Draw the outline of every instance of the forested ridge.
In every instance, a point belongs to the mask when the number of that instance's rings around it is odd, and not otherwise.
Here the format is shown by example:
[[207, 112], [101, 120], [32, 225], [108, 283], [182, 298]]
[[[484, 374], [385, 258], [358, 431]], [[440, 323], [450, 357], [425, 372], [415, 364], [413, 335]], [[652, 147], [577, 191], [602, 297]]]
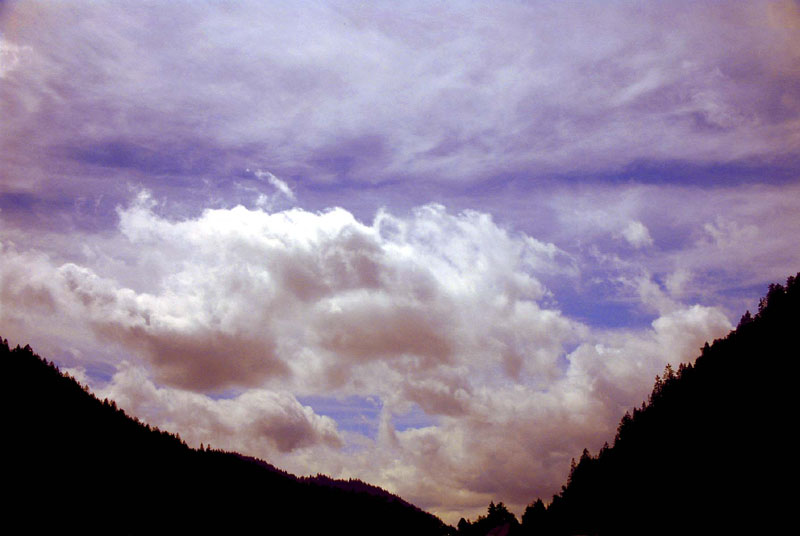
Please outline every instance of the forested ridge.
[[66, 532], [84, 534], [334, 534], [403, 534], [440, 535], [450, 529], [436, 518], [382, 489], [357, 480], [341, 481], [322, 476], [298, 478], [261, 460], [218, 450], [190, 448], [176, 435], [153, 428], [125, 414], [113, 401], [98, 399], [83, 386], [34, 353], [30, 346], [10, 348], [4, 339], [0, 343], [0, 365], [4, 376], [3, 403], [5, 418], [3, 487], [11, 493], [3, 502], [4, 525], [19, 524], [20, 533], [41, 534]]
[[471, 522], [463, 519], [457, 528], [460, 535], [512, 534], [538, 536], [664, 534], [773, 534], [791, 518], [796, 463], [788, 439], [796, 424], [795, 397], [798, 366], [800, 326], [800, 273], [788, 279], [786, 285], [772, 284], [754, 316], [746, 311], [736, 329], [724, 338], [705, 344], [694, 364], [668, 365], [662, 375], [657, 376], [649, 399], [623, 417], [611, 445], [607, 444], [594, 456], [587, 449], [572, 466], [567, 482], [548, 504], [538, 498], [528, 506], [519, 522], [502, 504], [491, 504], [487, 514]]

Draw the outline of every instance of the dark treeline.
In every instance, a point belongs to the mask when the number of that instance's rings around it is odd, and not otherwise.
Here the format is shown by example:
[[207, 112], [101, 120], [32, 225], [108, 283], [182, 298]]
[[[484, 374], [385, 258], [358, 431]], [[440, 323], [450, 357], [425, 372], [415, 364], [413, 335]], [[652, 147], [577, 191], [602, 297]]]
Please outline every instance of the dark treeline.
[[773, 534], [790, 516], [796, 465], [787, 437], [796, 424], [795, 399], [800, 333], [800, 275], [788, 278], [786, 286], [772, 284], [754, 316], [746, 312], [736, 329], [726, 337], [705, 345], [694, 364], [680, 365], [676, 371], [670, 364], [657, 378], [649, 400], [622, 418], [612, 445], [607, 444], [594, 456], [586, 450], [573, 464], [567, 482], [547, 506], [540, 498], [529, 504], [520, 521], [498, 518], [497, 505], [490, 505], [489, 514], [472, 523], [462, 520], [457, 533], [465, 535], [507, 534], [536, 536], [666, 534]]
[[475, 521], [468, 521], [462, 517], [456, 527], [456, 535], [461, 536], [505, 536], [519, 534], [520, 525], [514, 514], [510, 512], [502, 502], [495, 504], [491, 501], [486, 515], [479, 516]]
[[180, 437], [151, 427], [127, 415], [111, 401], [100, 401], [85, 388], [27, 347], [10, 349], [6, 340], [0, 340], [0, 368], [3, 372], [4, 443], [3, 488], [11, 494], [3, 501], [4, 523], [8, 527], [19, 524], [19, 533], [36, 534], [63, 533], [88, 534], [340, 534], [441, 535], [450, 529], [437, 518], [379, 488], [357, 480], [341, 481], [322, 476], [297, 478], [262, 461], [219, 450], [189, 448]]
[[[217, 534], [221, 533], [306, 534], [446, 534], [454, 529], [386, 491], [357, 480], [341, 481], [322, 476], [297, 478], [262, 461], [218, 450], [189, 448], [178, 436], [150, 427], [126, 415], [113, 401], [101, 401], [27, 347], [11, 349], [0, 339], [0, 370], [4, 371], [3, 405], [5, 416], [3, 483], [10, 496], [3, 501], [4, 518], [9, 526], [19, 522], [25, 533], [76, 532], [87, 534]], [[796, 465], [787, 437], [796, 423], [794, 398], [800, 328], [800, 273], [783, 285], [771, 285], [756, 314], [745, 313], [735, 331], [703, 348], [695, 363], [667, 369], [656, 381], [649, 399], [622, 418], [613, 442], [594, 455], [584, 449], [560, 492], [546, 505], [540, 498], [530, 504], [519, 522], [503, 503], [490, 504], [487, 514], [471, 522], [462, 519], [455, 531], [462, 536], [684, 534], [744, 533], [772, 533], [788, 516]]]

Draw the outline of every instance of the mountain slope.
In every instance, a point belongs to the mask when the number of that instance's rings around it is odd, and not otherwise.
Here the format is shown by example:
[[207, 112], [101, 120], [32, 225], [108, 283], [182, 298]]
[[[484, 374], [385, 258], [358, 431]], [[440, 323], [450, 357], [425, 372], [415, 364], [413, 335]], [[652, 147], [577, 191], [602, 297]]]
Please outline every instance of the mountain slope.
[[523, 534], [739, 534], [748, 526], [755, 534], [773, 533], [780, 520], [787, 520], [792, 493], [778, 484], [793, 483], [796, 467], [788, 438], [796, 420], [795, 387], [798, 369], [800, 322], [800, 274], [788, 279], [786, 286], [771, 285], [754, 318], [747, 312], [734, 332], [704, 347], [694, 365], [682, 365], [676, 372], [668, 365], [663, 377], [658, 377], [649, 401], [622, 419], [614, 443], [593, 456], [586, 451], [572, 469], [567, 483], [546, 509], [540, 500], [529, 506], [523, 518]]
[[3, 406], [5, 410], [4, 488], [11, 490], [11, 497], [4, 502], [5, 522], [20, 522], [22, 531], [36, 534], [77, 530], [89, 534], [163, 534], [168, 532], [202, 534], [246, 533], [269, 534], [405, 534], [440, 535], [449, 529], [440, 520], [381, 489], [358, 481], [337, 481], [325, 477], [297, 478], [262, 461], [232, 453], [191, 449], [176, 436], [157, 430], [129, 417], [112, 402], [98, 400], [71, 378], [60, 373], [57, 368], [38, 357], [29, 347], [10, 349], [4, 339], [0, 344], [0, 369], [4, 371]]

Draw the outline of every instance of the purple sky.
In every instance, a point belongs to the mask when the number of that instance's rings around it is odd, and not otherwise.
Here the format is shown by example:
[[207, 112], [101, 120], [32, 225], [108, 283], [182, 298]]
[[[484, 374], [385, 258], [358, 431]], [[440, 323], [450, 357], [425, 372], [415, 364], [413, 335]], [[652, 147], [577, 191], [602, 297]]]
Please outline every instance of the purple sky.
[[519, 514], [529, 501], [556, 493], [567, 475], [570, 459], [609, 440], [625, 410], [642, 402], [663, 366], [693, 359], [705, 341], [725, 334], [772, 283], [800, 270], [800, 6], [795, 2], [490, 2], [390, 2], [364, 6], [356, 2], [9, 2], [0, 6], [0, 333], [13, 344], [28, 344], [134, 414], [187, 439], [258, 456], [294, 473], [355, 477], [380, 485], [452, 522], [482, 513], [490, 500], [503, 501]]

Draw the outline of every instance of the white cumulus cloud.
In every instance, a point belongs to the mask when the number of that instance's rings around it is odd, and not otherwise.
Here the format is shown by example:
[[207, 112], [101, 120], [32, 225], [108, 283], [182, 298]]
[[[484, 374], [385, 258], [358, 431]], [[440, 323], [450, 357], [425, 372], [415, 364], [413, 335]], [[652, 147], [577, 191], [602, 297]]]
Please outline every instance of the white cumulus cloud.
[[[478, 513], [489, 500], [502, 500], [518, 509], [537, 495], [548, 496], [561, 484], [571, 459], [585, 447], [596, 448], [611, 435], [624, 409], [641, 402], [666, 362], [690, 361], [705, 341], [723, 333], [731, 324], [717, 308], [681, 305], [645, 275], [630, 280], [643, 303], [659, 313], [649, 328], [635, 330], [598, 330], [570, 318], [552, 305], [552, 296], [536, 274], [574, 273], [573, 261], [555, 245], [500, 227], [488, 214], [468, 211], [455, 214], [436, 204], [419, 207], [403, 218], [381, 210], [368, 225], [341, 208], [314, 213], [297, 208], [273, 213], [241, 207], [207, 210], [194, 217], [172, 220], [156, 214], [158, 206], [148, 195], [141, 195], [119, 212], [119, 231], [113, 241], [122, 253], [134, 247], [138, 256], [110, 264], [102, 254], [84, 255], [84, 262], [65, 262], [4, 242], [0, 270], [0, 318], [7, 337], [69, 348], [77, 369], [89, 363], [92, 352], [104, 348], [103, 359], [117, 371], [96, 388], [148, 422], [180, 433], [194, 444], [204, 442], [261, 456], [291, 471], [367, 479], [446, 516]], [[336, 422], [296, 400], [309, 395], [375, 397], [383, 406], [378, 435], [372, 438], [338, 428]], [[392, 419], [417, 406], [431, 420], [420, 427], [395, 430]], [[114, 272], [132, 261], [120, 274], [139, 273], [124, 286]], [[84, 245], [91, 251], [110, 242]]]

